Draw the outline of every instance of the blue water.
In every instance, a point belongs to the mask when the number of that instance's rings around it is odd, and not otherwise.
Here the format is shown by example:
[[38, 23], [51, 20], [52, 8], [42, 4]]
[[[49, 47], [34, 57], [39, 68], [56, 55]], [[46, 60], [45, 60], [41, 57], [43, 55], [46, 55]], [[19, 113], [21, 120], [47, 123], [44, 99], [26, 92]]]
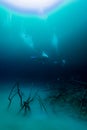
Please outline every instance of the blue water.
[[[7, 7], [2, 7], [0, 4], [0, 129], [7, 130], [22, 130], [26, 129], [35, 130], [42, 130], [46, 129], [53, 130], [87, 130], [87, 97], [85, 93], [87, 93], [87, 56], [86, 58], [87, 52], [87, 0], [77, 0], [51, 11], [48, 15], [48, 13], [43, 16], [34, 15], [29, 13], [29, 14], [20, 13], [11, 9]], [[13, 102], [9, 111], [7, 111], [7, 107], [9, 103], [8, 96], [12, 87], [15, 82], [19, 82], [21, 91], [23, 92], [23, 100], [25, 101], [29, 95], [29, 94], [34, 95], [34, 92], [38, 90], [38, 94], [41, 98], [43, 103], [46, 105], [46, 109], [42, 110], [38, 101], [37, 98], [30, 104], [31, 110], [31, 114], [29, 113], [25, 118], [22, 111], [18, 116], [17, 113], [20, 107], [19, 103], [19, 99], [18, 94], [13, 100]], [[85, 106], [81, 110], [81, 105]], [[58, 97], [59, 93], [61, 95]]]

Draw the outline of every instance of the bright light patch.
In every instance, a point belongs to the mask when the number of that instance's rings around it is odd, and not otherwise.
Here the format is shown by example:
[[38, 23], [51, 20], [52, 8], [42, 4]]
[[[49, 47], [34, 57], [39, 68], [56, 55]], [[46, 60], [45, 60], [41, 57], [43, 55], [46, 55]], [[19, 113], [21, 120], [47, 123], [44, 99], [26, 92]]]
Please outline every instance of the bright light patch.
[[20, 35], [22, 39], [24, 42], [25, 43], [32, 49], [34, 49], [34, 44], [32, 38], [33, 37], [29, 35], [23, 32], [24, 33], [20, 33], [22, 34]]
[[6, 5], [8, 8], [8, 6], [13, 9], [14, 9], [19, 12], [20, 10], [20, 12], [29, 13], [40, 14], [44, 14], [49, 11], [55, 8], [56, 7], [60, 6], [62, 4], [68, 0], [1, 0], [1, 4]]
[[42, 55], [42, 57], [47, 58], [48, 58], [48, 56], [43, 50]]

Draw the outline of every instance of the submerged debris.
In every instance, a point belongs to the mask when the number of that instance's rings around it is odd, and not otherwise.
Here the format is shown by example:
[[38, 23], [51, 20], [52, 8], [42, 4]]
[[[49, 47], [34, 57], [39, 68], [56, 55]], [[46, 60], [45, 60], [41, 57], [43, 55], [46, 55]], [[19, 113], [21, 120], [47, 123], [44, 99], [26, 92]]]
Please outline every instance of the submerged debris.
[[32, 98], [30, 94], [29, 97], [27, 98], [28, 99], [23, 102], [21, 107], [18, 113], [20, 113], [23, 109], [24, 111], [24, 115], [27, 115], [29, 111], [30, 112], [31, 112], [30, 103], [33, 102], [37, 94], [36, 92], [35, 94]]
[[[8, 109], [10, 108], [12, 102], [14, 97], [17, 95], [19, 96], [20, 100], [20, 106], [22, 106], [22, 93], [19, 86], [19, 82], [15, 83], [15, 84], [12, 88], [8, 97], [9, 102]], [[15, 91], [16, 88], [16, 93]]]
[[[27, 113], [31, 113], [32, 109], [31, 107], [31, 103], [35, 104], [37, 100], [38, 101], [40, 106], [41, 110], [47, 114], [48, 114], [48, 110], [50, 110], [56, 115], [57, 115], [59, 108], [59, 107], [65, 111], [65, 110], [67, 107], [67, 105], [69, 109], [71, 109], [80, 116], [82, 117], [82, 116], [86, 117], [87, 115], [87, 86], [83, 84], [83, 86], [81, 82], [81, 85], [76, 83], [76, 84], [71, 82], [70, 84], [68, 81], [68, 83], [63, 82], [59, 84], [56, 84], [55, 87], [53, 83], [52, 86], [53, 84], [53, 88], [49, 88], [49, 90], [47, 91], [49, 91], [47, 96], [43, 99], [42, 98], [38, 93], [38, 91], [35, 92], [33, 96], [31, 95], [33, 94], [29, 94], [28, 98], [25, 100], [23, 100], [23, 95], [22, 97], [21, 91], [19, 87], [19, 83], [16, 83], [12, 88], [9, 95], [8, 100], [9, 98], [9, 103], [8, 108], [10, 108], [12, 102], [14, 97], [17, 95], [19, 96], [20, 100], [20, 107], [18, 111], [18, 114], [23, 114], [25, 116], [29, 114]], [[14, 91], [16, 87], [16, 92], [14, 92]], [[45, 91], [47, 92], [46, 89]]]
[[76, 115], [82, 118], [82, 117], [85, 118], [87, 117], [87, 86], [81, 82], [81, 83], [80, 85], [78, 81], [78, 85], [76, 81], [76, 84], [74, 80], [74, 84], [71, 82], [72, 83], [66, 82], [67, 83], [63, 82], [61, 84], [57, 84], [55, 88], [54, 89], [54, 85], [53, 87], [52, 91], [51, 89], [48, 96], [45, 101], [46, 101], [52, 110], [53, 113], [56, 114], [59, 112], [59, 108], [61, 112], [61, 110], [67, 111], [67, 109], [74, 112]]
[[[18, 95], [20, 99], [20, 108], [18, 112], [18, 114], [21, 114], [23, 110], [23, 114], [24, 116], [29, 115], [27, 114], [31, 112], [31, 109], [30, 104], [34, 102], [35, 100], [35, 99], [39, 102], [41, 109], [42, 110], [46, 112], [47, 113], [46, 107], [44, 103], [43, 102], [42, 98], [37, 94], [38, 92], [37, 90], [33, 97], [32, 98], [31, 94], [29, 95], [27, 99], [23, 101], [23, 98], [19, 87], [19, 83], [17, 82], [12, 88], [11, 90], [8, 98], [9, 102], [8, 109], [10, 108], [12, 101], [16, 95]], [[16, 92], [14, 93], [15, 88], [16, 88]]]

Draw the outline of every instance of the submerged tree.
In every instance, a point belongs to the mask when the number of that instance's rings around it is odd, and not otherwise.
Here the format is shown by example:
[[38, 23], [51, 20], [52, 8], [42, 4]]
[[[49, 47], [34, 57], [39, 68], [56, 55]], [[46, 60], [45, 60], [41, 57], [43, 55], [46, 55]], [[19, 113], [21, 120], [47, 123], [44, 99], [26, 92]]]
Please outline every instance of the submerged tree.
[[[20, 100], [20, 108], [18, 112], [19, 115], [22, 111], [24, 112], [24, 116], [26, 116], [30, 111], [31, 113], [31, 109], [30, 105], [32, 101], [33, 103], [35, 99], [39, 102], [40, 106], [41, 109], [47, 113], [46, 107], [44, 103], [43, 102], [42, 98], [37, 94], [38, 92], [37, 90], [36, 92], [33, 97], [32, 95], [31, 97], [31, 92], [29, 95], [27, 99], [23, 101], [23, 99], [21, 91], [19, 85], [18, 81], [12, 88], [8, 97], [9, 102], [8, 109], [9, 109], [15, 96], [18, 95]], [[16, 88], [16, 93], [15, 91]]]
[[47, 114], [47, 110], [45, 104], [44, 104], [42, 99], [38, 94], [38, 99], [41, 109], [45, 111]]
[[27, 98], [28, 99], [23, 102], [21, 107], [18, 113], [22, 112], [23, 111], [24, 111], [24, 115], [27, 115], [29, 111], [30, 112], [31, 112], [30, 103], [33, 102], [37, 94], [36, 92], [35, 94], [32, 98], [30, 93], [29, 97]]
[[[16, 82], [14, 86], [12, 88], [8, 97], [9, 102], [8, 109], [9, 109], [15, 96], [18, 95], [20, 100], [20, 106], [22, 106], [22, 93], [19, 86], [19, 82]], [[15, 91], [16, 88], [16, 93]]]

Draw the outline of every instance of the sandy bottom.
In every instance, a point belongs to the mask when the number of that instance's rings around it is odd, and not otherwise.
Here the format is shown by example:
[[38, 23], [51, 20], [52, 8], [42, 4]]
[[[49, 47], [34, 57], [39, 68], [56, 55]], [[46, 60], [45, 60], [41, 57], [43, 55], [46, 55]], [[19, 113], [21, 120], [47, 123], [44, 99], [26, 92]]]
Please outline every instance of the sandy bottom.
[[46, 115], [46, 113], [42, 112], [41, 111], [39, 106], [38, 103], [34, 103], [34, 105], [32, 105], [32, 112], [31, 116], [24, 117], [20, 115], [21, 116], [16, 115], [16, 112], [18, 108], [17, 109], [17, 104], [14, 102], [17, 101], [16, 97], [12, 106], [9, 113], [8, 111], [7, 113], [6, 108], [7, 110], [8, 101], [7, 96], [8, 98], [8, 92], [10, 91], [1, 91], [0, 94], [0, 105], [1, 103], [0, 108], [0, 130], [87, 130], [87, 122], [82, 120], [70, 117], [67, 113], [64, 113], [64, 112], [56, 116], [51, 115], [53, 114]]

